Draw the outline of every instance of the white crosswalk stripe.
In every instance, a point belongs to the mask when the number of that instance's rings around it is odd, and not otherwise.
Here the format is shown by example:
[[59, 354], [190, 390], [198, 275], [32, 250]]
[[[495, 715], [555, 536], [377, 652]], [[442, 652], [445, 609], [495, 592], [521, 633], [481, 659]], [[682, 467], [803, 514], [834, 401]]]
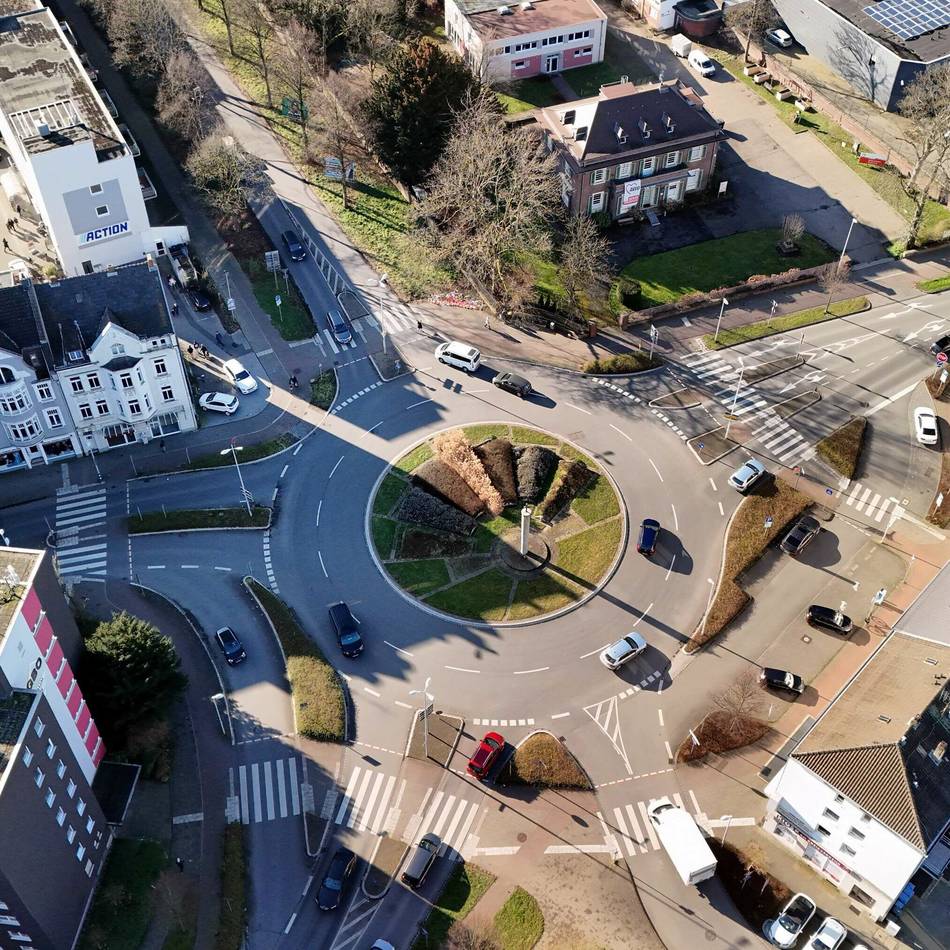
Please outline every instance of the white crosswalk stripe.
[[845, 501], [846, 506], [872, 520], [880, 524], [889, 513], [891, 518], [899, 518], [905, 510], [897, 502], [896, 498], [883, 496], [859, 482], [854, 482]]
[[462, 856], [467, 843], [471, 846], [465, 853], [471, 853], [474, 836], [469, 843], [470, 832], [481, 808], [480, 804], [452, 794], [447, 795], [442, 791], [434, 791], [431, 787], [426, 793], [418, 811], [408, 821], [404, 835], [405, 840], [417, 841], [423, 834], [432, 833], [440, 837], [445, 853], [455, 858]]
[[[607, 844], [616, 843], [622, 853], [629, 857], [659, 850], [660, 844], [647, 813], [648, 801], [638, 801], [613, 808], [609, 821], [601, 820]], [[693, 814], [698, 818], [705, 820], [705, 816], [700, 812], [696, 798], [691, 789], [687, 791], [693, 807]], [[678, 807], [689, 810], [679, 793], [673, 793], [669, 796]]]
[[359, 831], [369, 831], [374, 834], [378, 834], [383, 826], [389, 810], [390, 801], [396, 780], [395, 776], [387, 775], [382, 771], [356, 766], [351, 773], [344, 793], [334, 817], [334, 823]]
[[[82, 577], [105, 577], [107, 572], [107, 544], [97, 539], [104, 537], [103, 531], [107, 518], [107, 493], [105, 488], [93, 488], [84, 490], [64, 491], [57, 495], [55, 520], [57, 544], [57, 563], [60, 575], [78, 579]], [[98, 529], [94, 535], [82, 533]]]
[[244, 824], [259, 823], [301, 815], [301, 799], [298, 781], [298, 759], [294, 757], [280, 758], [229, 769], [229, 780], [239, 807], [239, 817]]

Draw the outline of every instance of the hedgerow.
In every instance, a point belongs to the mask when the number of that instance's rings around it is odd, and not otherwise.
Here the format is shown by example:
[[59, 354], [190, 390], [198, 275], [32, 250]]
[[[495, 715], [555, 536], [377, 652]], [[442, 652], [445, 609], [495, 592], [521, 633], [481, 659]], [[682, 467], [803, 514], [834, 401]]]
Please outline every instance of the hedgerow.
[[481, 462], [486, 472], [507, 506], [518, 501], [518, 491], [515, 470], [514, 448], [508, 439], [494, 438], [474, 448], [475, 454]]
[[538, 509], [539, 517], [545, 521], [550, 521], [566, 506], [571, 502], [576, 494], [588, 483], [592, 474], [585, 464], [579, 460], [561, 459], [555, 477], [544, 499]]
[[522, 500], [528, 502], [536, 501], [553, 469], [558, 461], [558, 456], [550, 449], [543, 446], [534, 445], [516, 449], [518, 493]]
[[462, 535], [470, 535], [476, 527], [474, 519], [429, 493], [415, 486], [410, 486], [403, 496], [395, 514], [396, 518], [401, 521], [423, 525]]
[[440, 460], [446, 463], [475, 493], [494, 516], [499, 515], [504, 508], [504, 500], [492, 483], [481, 461], [475, 454], [470, 444], [461, 430], [452, 430], [438, 434], [432, 441]]
[[485, 509], [484, 503], [462, 478], [447, 464], [440, 459], [434, 458], [422, 464], [412, 475], [414, 482], [474, 518]]

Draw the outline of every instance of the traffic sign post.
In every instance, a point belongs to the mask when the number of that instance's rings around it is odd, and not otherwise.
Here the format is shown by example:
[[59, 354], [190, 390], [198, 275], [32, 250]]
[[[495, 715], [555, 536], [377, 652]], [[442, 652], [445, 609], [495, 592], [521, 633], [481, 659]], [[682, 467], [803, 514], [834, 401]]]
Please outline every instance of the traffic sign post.
[[936, 354], [936, 361], [938, 365], [942, 365], [948, 363], [948, 354], [944, 352], [940, 352]]
[[280, 294], [275, 294], [274, 301], [275, 299], [275, 304], [278, 310], [278, 318], [282, 323], [282, 298]]
[[764, 528], [767, 533], [773, 525], [773, 519], [771, 515], [770, 515], [765, 518], [764, 523]]
[[803, 466], [797, 466], [797, 470], [795, 487], [797, 490], [800, 478], [804, 475], [804, 470]]
[[652, 361], [655, 346], [658, 336], [658, 329], [651, 323], [649, 332], [651, 343], [649, 355], [649, 359]]

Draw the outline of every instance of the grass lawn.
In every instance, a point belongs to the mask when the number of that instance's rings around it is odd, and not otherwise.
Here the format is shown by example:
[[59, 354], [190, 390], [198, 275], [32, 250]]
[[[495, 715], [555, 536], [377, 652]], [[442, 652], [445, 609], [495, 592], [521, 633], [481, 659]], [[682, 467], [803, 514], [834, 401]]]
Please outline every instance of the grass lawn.
[[494, 925], [503, 950], [531, 950], [541, 938], [544, 930], [544, 919], [540, 906], [534, 897], [520, 887], [516, 887], [494, 918]]
[[720, 331], [718, 341], [714, 340], [714, 334], [707, 335], [703, 338], [707, 349], [718, 349], [799, 328], [864, 311], [869, 307], [868, 297], [859, 296], [832, 303], [827, 312], [823, 306], [805, 309], [775, 318], [771, 321], [761, 321]]
[[567, 443], [563, 443], [557, 453], [563, 458], [580, 460], [589, 468], [593, 471], [596, 471], [598, 467], [597, 463], [589, 456]]
[[863, 445], [868, 420], [863, 417], [854, 417], [847, 423], [817, 443], [815, 447], [818, 455], [843, 477], [853, 478]]
[[243, 945], [247, 920], [246, 861], [246, 843], [244, 826], [239, 823], [228, 823], [224, 829], [220, 873], [221, 890], [220, 899], [222, 911], [219, 915], [218, 928], [215, 939], [215, 950], [239, 950]]
[[[292, 341], [312, 338], [317, 331], [309, 311], [293, 282], [285, 282], [279, 276], [275, 284], [274, 274], [267, 271], [262, 262], [255, 260], [246, 260], [241, 263], [250, 279], [256, 300], [285, 340]], [[275, 296], [281, 296], [281, 306], [277, 307]]]
[[518, 506], [512, 506], [507, 508], [497, 517], [478, 524], [473, 535], [473, 552], [478, 553], [485, 553], [489, 551], [497, 538], [504, 534], [509, 529], [520, 524], [520, 518]]
[[[242, 464], [271, 456], [295, 444], [298, 440], [289, 433], [285, 433], [275, 439], [244, 446], [242, 451], [238, 454], [239, 462]], [[184, 467], [189, 470], [220, 467], [234, 464], [233, 454], [229, 452], [225, 455], [215, 453], [198, 457]]]
[[276, 631], [287, 660], [287, 675], [295, 708], [297, 725], [300, 734], [317, 741], [340, 742], [344, 741], [346, 716], [344, 695], [339, 677], [320, 649], [301, 627], [294, 612], [278, 597], [253, 578], [246, 582], [263, 607]]
[[557, 738], [549, 733], [541, 732], [533, 735], [520, 745], [506, 764], [499, 778], [502, 784], [518, 784], [536, 787], [553, 787], [592, 790], [590, 780], [575, 758]]
[[930, 506], [927, 520], [941, 528], [950, 527], [950, 503], [942, 503], [940, 507], [936, 507], [936, 498], [942, 494], [945, 498], [950, 498], [950, 450], [944, 449], [941, 453], [941, 472], [934, 498]]
[[130, 534], [149, 532], [180, 531], [192, 529], [226, 528], [243, 527], [266, 528], [270, 520], [270, 508], [254, 505], [249, 516], [246, 507], [214, 509], [182, 510], [171, 510], [164, 514], [160, 512], [147, 512], [141, 515], [133, 515], [127, 519], [127, 527]]
[[714, 290], [718, 288], [737, 285], [754, 275], [773, 275], [794, 268], [806, 269], [826, 263], [835, 257], [834, 253], [815, 236], [805, 233], [800, 240], [801, 252], [797, 258], [783, 258], [778, 253], [775, 246], [781, 237], [781, 228], [748, 231], [695, 244], [675, 250], [638, 258], [623, 268], [622, 276], [636, 280], [641, 284], [641, 307], [646, 308], [672, 302], [687, 294]]
[[451, 614], [492, 622], [503, 620], [507, 610], [513, 583], [512, 579], [498, 569], [492, 568], [426, 598], [426, 603], [435, 608]]
[[591, 360], [582, 365], [582, 372], [594, 375], [629, 374], [653, 369], [663, 364], [662, 358], [655, 356], [651, 358], [647, 350], [642, 349]]
[[476, 445], [495, 437], [506, 438], [510, 438], [510, 428], [507, 424], [480, 424], [463, 427], [462, 431], [472, 445]]
[[618, 498], [609, 480], [603, 474], [598, 476], [583, 490], [573, 500], [571, 507], [587, 524], [592, 525], [609, 518], [616, 516], [620, 510]]
[[406, 482], [400, 477], [389, 471], [383, 480], [374, 499], [373, 510], [373, 515], [385, 515], [390, 514], [406, 488]]
[[592, 589], [600, 580], [613, 561], [621, 540], [622, 520], [618, 519], [594, 526], [560, 541], [555, 573], [563, 574], [570, 580]]
[[398, 460], [393, 467], [398, 471], [409, 474], [434, 455], [434, 451], [427, 442], [423, 442], [415, 448]]
[[438, 898], [434, 903], [423, 925], [428, 937], [420, 934], [412, 944], [412, 950], [434, 950], [442, 945], [453, 922], [464, 919], [496, 879], [494, 875], [473, 864], [460, 862], [452, 873]]
[[[540, 297], [550, 299], [563, 305], [567, 304], [567, 294], [558, 264], [546, 255], [524, 250], [517, 255], [518, 263], [533, 275], [535, 289]], [[599, 323], [616, 326], [618, 315], [611, 310], [609, 295], [609, 286], [604, 286], [603, 290], [592, 294], [582, 291], [577, 295], [582, 319], [592, 319]]]
[[539, 76], [526, 79], [499, 87], [494, 94], [508, 115], [550, 106], [563, 101], [561, 97], [549, 79], [543, 76]]
[[310, 403], [322, 409], [329, 409], [335, 400], [337, 391], [337, 379], [335, 371], [329, 370], [322, 373], [311, 382], [311, 394]]
[[373, 516], [371, 526], [373, 541], [377, 552], [381, 558], [386, 559], [391, 556], [396, 533], [397, 523], [389, 518]]
[[529, 427], [513, 426], [511, 430], [511, 440], [515, 445], [524, 444], [530, 444], [557, 447], [560, 443], [560, 439]]
[[523, 620], [531, 617], [561, 609], [579, 599], [580, 591], [563, 579], [545, 572], [537, 577], [519, 582], [509, 611], [505, 619], [509, 621]]
[[916, 285], [919, 290], [930, 293], [935, 293], [950, 289], [950, 275], [946, 276], [918, 282]]
[[417, 597], [423, 597], [432, 591], [449, 584], [451, 579], [444, 560], [439, 558], [400, 562], [385, 565], [387, 570], [399, 585], [409, 593]]
[[113, 844], [87, 919], [79, 946], [81, 950], [96, 950], [100, 947], [107, 947], [111, 950], [138, 950], [144, 939], [152, 915], [153, 887], [161, 872], [166, 868], [168, 859], [162, 845], [155, 840], [118, 838]]

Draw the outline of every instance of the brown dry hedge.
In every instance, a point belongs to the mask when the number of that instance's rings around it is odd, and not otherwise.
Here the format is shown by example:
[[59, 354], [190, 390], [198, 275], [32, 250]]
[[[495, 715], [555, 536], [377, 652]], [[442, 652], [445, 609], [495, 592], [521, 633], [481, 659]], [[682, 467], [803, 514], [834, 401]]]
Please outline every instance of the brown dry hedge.
[[558, 462], [558, 456], [550, 449], [543, 446], [531, 445], [516, 450], [518, 491], [520, 498], [526, 502], [533, 502], [537, 500], [552, 470]]
[[498, 516], [505, 507], [504, 500], [491, 481], [481, 461], [460, 429], [439, 433], [432, 442], [440, 460], [446, 463], [478, 496], [492, 515]]
[[717, 710], [709, 714], [693, 732], [700, 743], [695, 745], [690, 734], [685, 738], [677, 750], [676, 762], [686, 762], [704, 759], [708, 753], [719, 754], [741, 748], [756, 742], [764, 736], [769, 728], [767, 723], [757, 718], [742, 715], [731, 730], [729, 723], [730, 717], [727, 713]]
[[482, 463], [489, 477], [507, 505], [516, 504], [518, 497], [514, 452], [512, 444], [508, 439], [494, 438], [482, 444], [474, 447], [474, 452]]
[[574, 497], [589, 481], [593, 474], [581, 460], [562, 459], [559, 464], [557, 473], [544, 499], [538, 509], [539, 517], [544, 521], [549, 522], [572, 501]]
[[418, 486], [435, 495], [447, 503], [454, 506], [471, 517], [477, 517], [485, 508], [484, 503], [466, 482], [448, 465], [440, 459], [432, 458], [425, 462], [413, 472], [412, 479]]
[[476, 524], [474, 520], [454, 506], [447, 504], [432, 494], [416, 486], [409, 486], [403, 495], [394, 516], [401, 521], [431, 527], [461, 535], [469, 535], [475, 530]]

